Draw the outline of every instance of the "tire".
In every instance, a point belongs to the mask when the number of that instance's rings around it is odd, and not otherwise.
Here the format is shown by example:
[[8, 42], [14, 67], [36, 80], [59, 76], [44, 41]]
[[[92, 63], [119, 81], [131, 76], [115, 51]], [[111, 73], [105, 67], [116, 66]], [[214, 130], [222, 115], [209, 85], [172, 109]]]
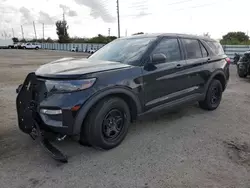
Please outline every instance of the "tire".
[[26, 49], [26, 47], [23, 47], [23, 49]]
[[242, 78], [246, 78], [247, 76], [247, 72], [245, 71], [246, 72], [242, 71], [238, 71], [240, 70], [237, 68], [237, 72], [239, 77]]
[[127, 134], [130, 123], [131, 117], [129, 108], [125, 101], [119, 98], [115, 97], [106, 98], [97, 103], [90, 112], [82, 128], [80, 142], [81, 143], [88, 146], [90, 145], [96, 148], [107, 150], [109, 150], [116, 147], [123, 141]]
[[38, 50], [40, 48], [36, 47], [35, 50]]
[[213, 79], [210, 84], [207, 91], [205, 100], [199, 102], [199, 106], [203, 109], [212, 111], [213, 110], [217, 109], [220, 104], [222, 97], [222, 95], [223, 91], [221, 82], [219, 80]]

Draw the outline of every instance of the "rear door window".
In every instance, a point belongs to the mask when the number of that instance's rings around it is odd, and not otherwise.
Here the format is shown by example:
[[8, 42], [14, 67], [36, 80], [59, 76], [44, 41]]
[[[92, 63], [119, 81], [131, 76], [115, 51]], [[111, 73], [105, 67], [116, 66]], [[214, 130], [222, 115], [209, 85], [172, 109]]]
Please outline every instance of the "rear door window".
[[185, 49], [186, 49], [186, 53], [187, 59], [194, 59], [201, 58], [203, 57], [199, 42], [198, 40], [194, 39], [182, 39], [183, 44]]

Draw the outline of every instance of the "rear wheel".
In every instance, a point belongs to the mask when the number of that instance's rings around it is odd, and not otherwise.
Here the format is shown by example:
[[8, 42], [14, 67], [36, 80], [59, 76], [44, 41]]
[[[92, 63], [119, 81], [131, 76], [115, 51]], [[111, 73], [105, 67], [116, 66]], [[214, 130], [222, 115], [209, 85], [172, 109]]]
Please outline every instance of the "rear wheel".
[[220, 104], [222, 96], [222, 91], [223, 91], [221, 82], [219, 80], [213, 79], [211, 82], [207, 91], [206, 97], [204, 101], [200, 101], [199, 104], [202, 109], [209, 110], [213, 110], [217, 109], [217, 108]]
[[80, 142], [86, 145], [90, 145], [94, 147], [103, 149], [108, 150], [113, 148], [119, 145], [123, 141], [127, 134], [131, 118], [130, 111], [128, 106], [125, 101], [119, 98], [111, 97], [112, 98], [107, 98], [97, 103], [88, 116], [84, 125], [83, 125]]
[[247, 71], [241, 70], [238, 68], [237, 67], [237, 72], [239, 77], [242, 78], [248, 77], [247, 76]]

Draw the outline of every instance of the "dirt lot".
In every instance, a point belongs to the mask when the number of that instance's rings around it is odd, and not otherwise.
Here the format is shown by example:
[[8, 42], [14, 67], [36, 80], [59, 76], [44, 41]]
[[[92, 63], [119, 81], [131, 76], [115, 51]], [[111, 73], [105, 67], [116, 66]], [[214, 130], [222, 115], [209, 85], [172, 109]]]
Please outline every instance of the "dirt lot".
[[155, 115], [132, 125], [128, 135], [121, 146], [110, 151], [98, 151], [94, 149], [83, 147], [71, 141], [59, 142], [59, 146], [69, 157], [69, 164], [61, 164], [51, 159], [43, 150], [37, 142], [33, 141], [29, 137], [18, 130], [15, 109], [15, 89], [23, 80], [28, 72], [34, 70], [41, 64], [66, 56], [85, 56], [80, 53], [46, 51], [0, 50], [0, 105], [1, 109], [0, 124], [0, 188], [57, 187], [105, 187], [110, 188], [117, 187], [121, 188], [136, 187], [146, 188], [171, 187], [215, 187], [246, 188], [250, 187], [250, 115], [250, 79], [238, 79], [235, 67], [231, 65], [231, 78], [220, 107], [215, 111], [211, 112], [203, 111], [196, 105], [187, 106], [176, 112]]

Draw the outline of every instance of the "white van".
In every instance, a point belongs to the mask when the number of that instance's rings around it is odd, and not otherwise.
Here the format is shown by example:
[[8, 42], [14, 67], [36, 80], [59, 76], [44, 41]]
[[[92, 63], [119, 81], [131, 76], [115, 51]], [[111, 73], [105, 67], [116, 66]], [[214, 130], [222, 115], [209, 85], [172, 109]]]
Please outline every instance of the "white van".
[[0, 39], [0, 49], [12, 48], [10, 47], [14, 46], [13, 40], [11, 39]]

